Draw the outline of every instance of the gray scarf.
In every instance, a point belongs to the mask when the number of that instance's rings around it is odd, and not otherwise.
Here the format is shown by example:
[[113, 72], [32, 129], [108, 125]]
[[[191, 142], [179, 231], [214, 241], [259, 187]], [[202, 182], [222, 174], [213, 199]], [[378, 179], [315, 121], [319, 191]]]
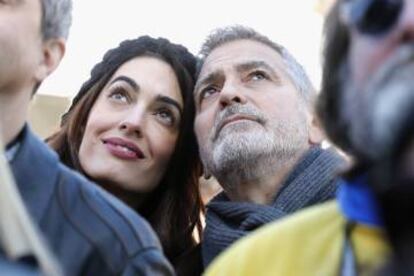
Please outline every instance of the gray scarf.
[[205, 267], [220, 253], [234, 242], [262, 225], [283, 217], [300, 209], [325, 201], [334, 197], [337, 187], [337, 181], [336, 177], [341, 168], [344, 166], [345, 162], [337, 153], [332, 150], [324, 150], [319, 147], [312, 147], [304, 156], [301, 161], [297, 164], [280, 189], [271, 205], [263, 205], [246, 202], [231, 202], [223, 192], [219, 194], [207, 205], [206, 224], [202, 246], [203, 263]]

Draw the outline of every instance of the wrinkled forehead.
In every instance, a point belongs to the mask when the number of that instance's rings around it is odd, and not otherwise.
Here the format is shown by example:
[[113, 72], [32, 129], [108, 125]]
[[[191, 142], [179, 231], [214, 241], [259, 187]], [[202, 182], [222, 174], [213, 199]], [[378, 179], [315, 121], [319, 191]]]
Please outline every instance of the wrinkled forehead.
[[243, 64], [252, 64], [250, 63], [264, 64], [276, 71], [284, 71], [284, 63], [280, 54], [274, 49], [260, 42], [242, 39], [244, 40], [238, 40], [226, 43], [214, 49], [206, 58], [200, 71], [200, 72], [198, 81], [207, 75], [220, 72], [223, 72], [240, 69]]

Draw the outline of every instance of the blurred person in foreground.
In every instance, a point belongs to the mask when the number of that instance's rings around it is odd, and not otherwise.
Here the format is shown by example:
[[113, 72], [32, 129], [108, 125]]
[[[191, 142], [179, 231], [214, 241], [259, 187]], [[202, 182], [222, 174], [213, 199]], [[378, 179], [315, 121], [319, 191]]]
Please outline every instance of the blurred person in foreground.
[[6, 159], [4, 153], [3, 144], [0, 138], [0, 275], [41, 275], [41, 273], [45, 275], [63, 275], [59, 265], [45, 245], [43, 240], [36, 227], [33, 223], [25, 207], [21, 197], [18, 191]]
[[201, 273], [201, 255], [193, 233], [201, 234], [201, 223], [200, 216], [203, 208], [200, 196], [198, 178], [201, 173], [195, 136], [193, 131], [194, 111], [193, 94], [196, 59], [184, 46], [172, 43], [166, 39], [142, 36], [135, 39], [125, 40], [105, 54], [103, 60], [94, 66], [88, 79], [75, 97], [69, 110], [63, 117], [61, 129], [48, 140], [49, 145], [57, 151], [63, 163], [80, 172], [111, 193], [119, 198], [148, 220], [160, 239], [164, 252], [175, 268], [178, 275], [196, 275]]
[[214, 263], [206, 275], [247, 275], [253, 271], [258, 275], [414, 275], [414, 223], [412, 217], [414, 210], [414, 77], [414, 0], [342, 0], [335, 3], [325, 23], [325, 40], [322, 91], [318, 103], [318, 112], [330, 138], [354, 159], [353, 167], [344, 175], [337, 200], [305, 210], [285, 220], [262, 229], [233, 247]]
[[6, 145], [6, 156], [11, 168], [19, 190], [28, 211], [33, 221], [40, 229], [48, 246], [59, 262], [65, 275], [173, 275], [172, 268], [164, 256], [158, 240], [147, 222], [118, 200], [59, 162], [58, 156], [33, 134], [26, 123], [26, 115], [30, 100], [44, 79], [56, 69], [65, 52], [65, 44], [71, 21], [71, 0], [12, 0], [0, 2], [0, 124], [2, 128], [2, 139]]
[[290, 55], [286, 49], [253, 30], [242, 26], [234, 26], [216, 30], [208, 37], [201, 50], [201, 60], [194, 95], [196, 106], [195, 131], [200, 149], [200, 156], [203, 163], [205, 176], [211, 175], [215, 177], [224, 190], [211, 200], [207, 207], [205, 231], [202, 244], [203, 263], [206, 267], [215, 257], [234, 242], [262, 225], [281, 218], [305, 207], [331, 199], [334, 195], [337, 187], [336, 175], [344, 164], [343, 159], [332, 149], [322, 149], [320, 145], [323, 135], [313, 115], [314, 89], [301, 65]]

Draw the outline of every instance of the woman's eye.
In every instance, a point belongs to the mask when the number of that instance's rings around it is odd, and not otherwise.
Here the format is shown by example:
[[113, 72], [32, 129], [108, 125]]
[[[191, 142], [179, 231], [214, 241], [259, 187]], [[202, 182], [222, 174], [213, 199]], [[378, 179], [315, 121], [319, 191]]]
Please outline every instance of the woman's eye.
[[175, 118], [173, 114], [174, 113], [167, 109], [161, 109], [157, 111], [156, 114], [161, 120], [169, 125], [173, 125], [175, 122]]
[[115, 89], [110, 93], [109, 98], [110, 98], [118, 102], [122, 102], [127, 103], [129, 99], [127, 93], [124, 89], [118, 88], [116, 89]]

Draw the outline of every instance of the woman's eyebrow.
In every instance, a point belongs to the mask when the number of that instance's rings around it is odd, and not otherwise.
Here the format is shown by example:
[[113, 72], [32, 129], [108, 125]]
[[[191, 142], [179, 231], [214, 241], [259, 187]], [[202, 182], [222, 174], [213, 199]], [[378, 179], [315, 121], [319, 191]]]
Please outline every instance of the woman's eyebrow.
[[182, 108], [179, 103], [175, 100], [167, 96], [158, 94], [156, 98], [156, 101], [165, 103], [174, 106], [177, 110], [178, 108], [179, 113], [182, 114]]
[[112, 84], [118, 81], [123, 81], [127, 83], [137, 92], [141, 89], [140, 88], [138, 84], [132, 78], [122, 75], [115, 78], [115, 79], [110, 82], [110, 84]]

